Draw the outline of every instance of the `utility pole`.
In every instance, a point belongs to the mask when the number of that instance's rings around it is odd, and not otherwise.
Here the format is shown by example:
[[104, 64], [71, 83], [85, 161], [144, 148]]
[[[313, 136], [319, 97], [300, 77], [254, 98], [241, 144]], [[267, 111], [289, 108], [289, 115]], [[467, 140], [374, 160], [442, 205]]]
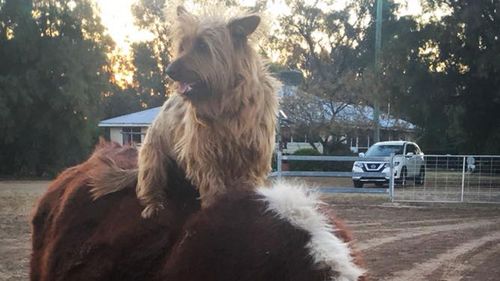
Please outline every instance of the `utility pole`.
[[[383, 0], [376, 0], [376, 22], [375, 45], [375, 71], [376, 77], [380, 75], [380, 59], [381, 47], [382, 25], [382, 20]], [[373, 119], [375, 127], [374, 134], [374, 141], [379, 143], [380, 139], [380, 121], [379, 123], [380, 109], [379, 100], [380, 94], [375, 90], [374, 102]]]

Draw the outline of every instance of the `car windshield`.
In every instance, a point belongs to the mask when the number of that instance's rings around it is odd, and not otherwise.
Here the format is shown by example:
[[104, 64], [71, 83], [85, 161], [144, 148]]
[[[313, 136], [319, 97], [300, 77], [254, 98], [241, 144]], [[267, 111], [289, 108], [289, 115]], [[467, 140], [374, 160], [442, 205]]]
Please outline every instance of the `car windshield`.
[[403, 145], [373, 145], [373, 146], [369, 148], [365, 155], [365, 156], [370, 157], [390, 156], [392, 153], [397, 154], [403, 154]]

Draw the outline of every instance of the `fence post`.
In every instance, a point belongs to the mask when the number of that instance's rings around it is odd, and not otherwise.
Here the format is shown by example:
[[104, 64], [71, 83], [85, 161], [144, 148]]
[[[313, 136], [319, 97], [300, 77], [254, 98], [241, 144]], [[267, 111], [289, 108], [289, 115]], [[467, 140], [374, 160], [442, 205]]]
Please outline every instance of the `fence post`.
[[278, 148], [277, 155], [277, 175], [278, 179], [281, 179], [282, 175], [282, 151], [279, 149]]
[[463, 156], [463, 165], [462, 174], [461, 191], [461, 202], [464, 202], [464, 192], [465, 180], [466, 164], [466, 158], [467, 157]]
[[395, 153], [391, 153], [390, 161], [389, 163], [390, 167], [390, 171], [389, 188], [391, 202], [394, 202], [394, 168], [393, 166]]

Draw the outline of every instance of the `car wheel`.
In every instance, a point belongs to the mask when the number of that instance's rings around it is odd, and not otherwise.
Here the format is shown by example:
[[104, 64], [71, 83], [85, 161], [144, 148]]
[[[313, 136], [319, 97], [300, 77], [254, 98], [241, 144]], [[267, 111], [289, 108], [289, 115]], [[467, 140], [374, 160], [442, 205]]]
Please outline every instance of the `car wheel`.
[[357, 180], [353, 180], [353, 184], [355, 188], [361, 188], [363, 187], [363, 183]]
[[420, 171], [418, 177], [416, 177], [415, 182], [415, 183], [419, 185], [423, 185], [425, 181], [425, 167], [423, 166], [421, 166]]
[[400, 178], [396, 180], [396, 183], [402, 186], [406, 186], [407, 180], [407, 170], [406, 166], [403, 166], [401, 170], [400, 177]]

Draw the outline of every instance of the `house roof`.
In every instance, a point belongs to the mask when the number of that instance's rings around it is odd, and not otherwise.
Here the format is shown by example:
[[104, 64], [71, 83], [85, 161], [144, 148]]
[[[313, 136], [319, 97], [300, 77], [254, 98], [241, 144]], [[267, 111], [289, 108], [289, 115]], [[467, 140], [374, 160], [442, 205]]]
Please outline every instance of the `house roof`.
[[[359, 124], [364, 124], [362, 123], [371, 124], [374, 119], [374, 110], [371, 106], [353, 105], [350, 104], [345, 106], [340, 112], [338, 112], [336, 117], [343, 121], [348, 123]], [[418, 128], [414, 124], [402, 119], [398, 119], [385, 113], [381, 112], [379, 118], [379, 123], [381, 128], [388, 129], [395, 129], [412, 131]]]
[[[347, 104], [343, 102], [327, 102], [324, 98], [307, 93], [298, 91], [296, 87], [282, 87], [279, 93], [281, 98], [291, 99], [290, 102], [293, 103], [299, 102], [308, 104], [309, 112], [313, 119], [321, 120], [335, 118], [335, 120], [341, 122], [343, 125], [358, 128], [372, 128], [374, 119], [374, 109], [370, 106], [362, 104]], [[384, 112], [379, 112], [379, 121], [380, 129], [389, 130], [407, 131], [410, 132], [417, 130], [417, 126], [405, 120], [396, 117]], [[287, 113], [293, 122], [293, 112]]]
[[161, 108], [162, 107], [157, 107], [149, 109], [129, 114], [119, 116], [101, 121], [98, 125], [100, 127], [145, 127], [150, 125], [158, 114]]
[[[153, 108], [104, 120], [103, 120], [97, 125], [100, 127], [149, 127], [159, 112], [161, 107]], [[373, 122], [373, 108], [368, 106], [350, 105], [346, 105], [342, 110], [336, 113], [336, 118], [343, 121], [347, 124], [355, 125], [370, 124]], [[380, 125], [383, 129], [395, 129], [411, 131], [416, 129], [416, 125], [404, 120], [395, 118], [381, 112], [379, 121]], [[280, 116], [285, 119], [288, 119], [287, 115], [280, 109]], [[331, 114], [326, 107], [325, 109], [327, 114]]]

